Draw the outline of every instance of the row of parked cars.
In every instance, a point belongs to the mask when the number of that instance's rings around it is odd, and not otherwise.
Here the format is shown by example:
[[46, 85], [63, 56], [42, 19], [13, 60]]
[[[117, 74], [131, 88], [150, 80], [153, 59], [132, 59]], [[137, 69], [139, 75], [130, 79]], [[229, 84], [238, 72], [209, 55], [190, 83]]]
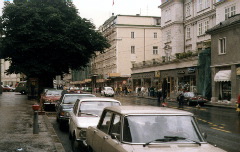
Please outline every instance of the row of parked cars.
[[192, 113], [180, 110], [163, 107], [143, 106], [122, 106], [120, 101], [110, 98], [97, 97], [93, 94], [73, 93], [66, 93], [61, 96], [56, 105], [56, 119], [59, 124], [60, 129], [68, 128], [69, 134], [69, 139], [71, 140], [73, 151], [98, 152], [134, 152], [157, 151], [159, 152], [164, 151], [188, 151], [186, 152], [193, 151], [204, 152], [208, 151], [217, 152], [221, 152], [222, 150], [207, 143], [206, 140], [206, 135], [201, 133], [195, 118]]

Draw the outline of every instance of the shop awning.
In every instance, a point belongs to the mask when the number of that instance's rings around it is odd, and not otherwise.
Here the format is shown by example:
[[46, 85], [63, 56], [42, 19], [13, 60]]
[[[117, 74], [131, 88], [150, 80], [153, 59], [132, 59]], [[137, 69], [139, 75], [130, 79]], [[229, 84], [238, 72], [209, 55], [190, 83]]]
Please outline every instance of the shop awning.
[[217, 72], [214, 78], [214, 81], [217, 82], [231, 81], [231, 70], [222, 70], [218, 72]]

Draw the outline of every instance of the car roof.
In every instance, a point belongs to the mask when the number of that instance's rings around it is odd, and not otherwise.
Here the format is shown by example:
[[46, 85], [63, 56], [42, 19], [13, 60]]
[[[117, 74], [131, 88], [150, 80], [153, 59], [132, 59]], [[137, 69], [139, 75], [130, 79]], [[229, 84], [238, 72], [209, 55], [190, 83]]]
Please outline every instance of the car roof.
[[170, 114], [177, 115], [188, 115], [193, 116], [193, 114], [192, 113], [181, 110], [169, 108], [163, 107], [146, 106], [116, 106], [112, 107], [106, 107], [105, 109], [113, 111], [124, 115], [133, 114], [163, 114], [172, 115]]
[[83, 96], [89, 95], [96, 96], [94, 94], [90, 94], [78, 93], [67, 93], [62, 95], [67, 96], [76, 96], [77, 95], [82, 96], [85, 95]]
[[116, 102], [120, 102], [120, 101], [110, 98], [99, 97], [89, 98], [88, 97], [80, 99], [80, 101], [103, 101]]

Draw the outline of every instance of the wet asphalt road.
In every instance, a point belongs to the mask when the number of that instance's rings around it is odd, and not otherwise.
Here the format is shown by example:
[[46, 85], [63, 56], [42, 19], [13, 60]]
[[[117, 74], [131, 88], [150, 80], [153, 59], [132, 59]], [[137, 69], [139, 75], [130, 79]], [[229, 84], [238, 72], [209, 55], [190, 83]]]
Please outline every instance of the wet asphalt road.
[[[235, 109], [212, 107], [204, 106], [200, 108], [193, 106], [184, 106], [183, 108], [179, 108], [175, 102], [168, 102], [168, 107], [173, 108], [185, 110], [194, 113], [196, 117], [200, 127], [201, 131], [207, 133], [207, 141], [212, 144], [217, 146], [229, 152], [240, 152], [240, 143], [239, 145], [240, 137], [240, 117], [237, 116]], [[126, 96], [122, 97], [116, 96], [114, 98], [121, 101], [122, 105], [137, 105], [141, 106], [146, 105], [155, 106], [159, 106], [156, 100], [141, 98]], [[68, 138], [68, 130], [62, 131], [59, 130], [58, 125], [54, 116], [48, 117], [52, 123], [55, 130], [64, 147], [67, 152], [71, 152], [71, 146], [70, 141]]]

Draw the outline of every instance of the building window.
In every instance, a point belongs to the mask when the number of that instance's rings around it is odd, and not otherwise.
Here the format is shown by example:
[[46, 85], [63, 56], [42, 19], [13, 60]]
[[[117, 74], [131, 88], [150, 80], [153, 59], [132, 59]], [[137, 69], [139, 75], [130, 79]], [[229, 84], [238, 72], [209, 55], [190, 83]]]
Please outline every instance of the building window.
[[191, 29], [189, 25], [187, 28], [186, 26], [186, 38], [189, 39], [191, 38], [191, 36], [190, 33], [191, 35], [190, 31]]
[[197, 1], [197, 5], [198, 7], [197, 6], [198, 11], [200, 11], [210, 7], [210, 0], [199, 0]]
[[157, 38], [157, 34], [158, 33], [154, 32], [154, 38]]
[[224, 37], [225, 38], [220, 38], [219, 41], [219, 54], [226, 54], [226, 38]]
[[131, 46], [131, 54], [135, 54], [135, 46]]
[[135, 37], [134, 32], [131, 32], [131, 38], [134, 38]]
[[203, 34], [203, 30], [202, 23], [199, 23], [198, 26], [198, 34], [199, 36]]
[[158, 46], [153, 46], [153, 54], [156, 55], [158, 54]]
[[198, 36], [200, 36], [204, 34], [205, 34], [205, 33], [209, 28], [209, 21], [207, 20], [203, 21], [202, 21], [198, 23]]
[[191, 3], [187, 3], [186, 5], [185, 3], [185, 10], [186, 8], [185, 13], [186, 17], [190, 16], [191, 14]]
[[225, 8], [225, 20], [232, 16], [236, 14], [236, 6], [234, 6], [236, 5]]

